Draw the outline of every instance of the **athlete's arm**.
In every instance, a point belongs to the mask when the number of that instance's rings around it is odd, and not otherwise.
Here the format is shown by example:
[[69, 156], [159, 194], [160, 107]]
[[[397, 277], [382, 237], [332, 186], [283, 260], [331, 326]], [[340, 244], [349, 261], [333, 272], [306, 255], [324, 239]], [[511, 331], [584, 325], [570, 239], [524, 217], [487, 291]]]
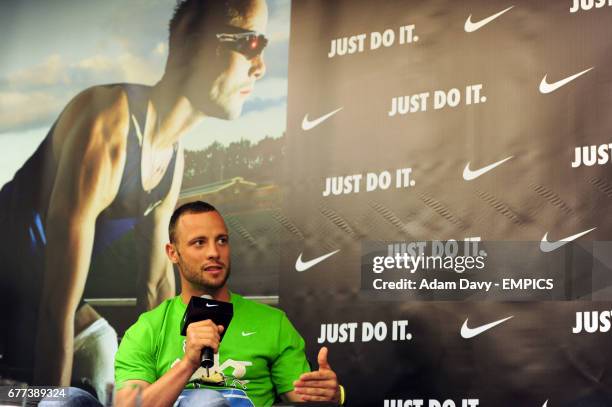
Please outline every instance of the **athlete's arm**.
[[112, 202], [117, 193], [125, 160], [125, 145], [128, 128], [128, 108], [126, 94], [118, 87], [95, 87], [82, 92], [70, 103], [60, 117], [53, 134], [53, 154], [58, 166], [49, 202], [46, 221], [47, 245], [45, 249], [45, 267], [37, 333], [35, 360], [35, 383], [47, 385], [69, 385], [72, 367], [74, 327], [74, 315], [83, 291], [89, 268], [95, 230], [95, 221], [100, 212]]
[[339, 384], [335, 373], [329, 364], [327, 359], [328, 351], [326, 347], [322, 347], [319, 352], [317, 360], [318, 360], [319, 370], [302, 374], [299, 379], [294, 382], [294, 390], [280, 395], [284, 400], [296, 402], [313, 401], [330, 401], [338, 403], [340, 400], [340, 393]]
[[223, 326], [214, 324], [210, 319], [189, 324], [187, 328], [185, 351], [183, 358], [152, 384], [142, 380], [128, 380], [121, 384], [121, 388], [117, 393], [117, 404], [123, 404], [124, 400], [128, 398], [131, 392], [129, 388], [135, 385], [142, 387], [142, 405], [149, 407], [169, 407], [173, 405], [193, 374], [200, 366], [202, 349], [209, 346], [217, 354], [220, 340], [220, 335], [223, 331]]
[[138, 297], [138, 308], [140, 313], [153, 308], [166, 299], [176, 295], [173, 267], [165, 254], [165, 245], [168, 241], [168, 225], [179, 195], [183, 173], [184, 163], [183, 149], [179, 147], [177, 153], [175, 169], [168, 168], [174, 171], [170, 191], [162, 201], [146, 218], [145, 222], [136, 228], [137, 243], [142, 247], [144, 255], [142, 260], [138, 287], [142, 290]]

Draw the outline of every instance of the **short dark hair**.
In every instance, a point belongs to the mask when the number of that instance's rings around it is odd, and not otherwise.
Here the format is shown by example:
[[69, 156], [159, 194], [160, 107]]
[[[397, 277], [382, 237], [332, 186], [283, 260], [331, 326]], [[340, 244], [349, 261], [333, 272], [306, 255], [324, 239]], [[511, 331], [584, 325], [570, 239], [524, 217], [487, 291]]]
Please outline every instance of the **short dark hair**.
[[180, 55], [185, 48], [189, 48], [190, 43], [186, 40], [185, 36], [189, 34], [198, 35], [202, 35], [208, 30], [213, 30], [217, 29], [219, 25], [226, 24], [237, 18], [243, 17], [247, 12], [253, 0], [178, 0], [172, 17], [169, 24], [169, 58], [178, 56], [180, 61]]
[[184, 214], [191, 213], [195, 213], [218, 212], [216, 208], [210, 204], [206, 202], [202, 201], [192, 201], [184, 204], [175, 209], [171, 217], [168, 229], [170, 243], [174, 243], [176, 238], [175, 231], [176, 233], [176, 226], [180, 217]]

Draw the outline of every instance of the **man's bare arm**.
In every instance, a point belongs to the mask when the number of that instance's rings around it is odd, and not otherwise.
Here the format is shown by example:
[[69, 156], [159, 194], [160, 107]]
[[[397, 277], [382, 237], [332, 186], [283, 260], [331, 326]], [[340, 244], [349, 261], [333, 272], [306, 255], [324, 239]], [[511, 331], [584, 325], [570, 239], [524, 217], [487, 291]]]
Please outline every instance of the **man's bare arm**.
[[176, 165], [174, 169], [167, 169], [174, 171], [170, 191], [160, 204], [155, 208], [144, 223], [136, 228], [136, 238], [138, 243], [143, 249], [144, 256], [142, 260], [139, 281], [139, 287], [141, 291], [138, 297], [138, 309], [140, 313], [152, 309], [166, 299], [176, 295], [173, 268], [165, 253], [165, 245], [168, 241], [168, 225], [179, 195], [184, 166], [184, 159], [183, 150], [179, 147], [176, 159]]
[[55, 128], [53, 139], [53, 151], [57, 161], [57, 169], [46, 218], [47, 245], [45, 249], [45, 268], [36, 343], [35, 378], [36, 383], [48, 385], [69, 385], [73, 353], [74, 315], [83, 291], [89, 268], [95, 230], [95, 221], [100, 212], [112, 202], [118, 190], [125, 159], [125, 141], [128, 127], [127, 114], [127, 98], [120, 88], [106, 88], [96, 87], [83, 92], [74, 99], [61, 116]]
[[122, 405], [122, 401], [128, 397], [128, 391], [131, 385], [138, 385], [143, 387], [142, 398], [142, 405], [149, 407], [169, 407], [173, 405], [189, 380], [192, 374], [200, 367], [201, 354], [203, 347], [211, 347], [216, 354], [218, 350], [220, 335], [223, 331], [223, 327], [215, 325], [210, 319], [189, 324], [187, 331], [184, 357], [155, 382], [151, 384], [141, 380], [129, 380], [123, 383], [121, 389], [117, 394], [117, 403]]

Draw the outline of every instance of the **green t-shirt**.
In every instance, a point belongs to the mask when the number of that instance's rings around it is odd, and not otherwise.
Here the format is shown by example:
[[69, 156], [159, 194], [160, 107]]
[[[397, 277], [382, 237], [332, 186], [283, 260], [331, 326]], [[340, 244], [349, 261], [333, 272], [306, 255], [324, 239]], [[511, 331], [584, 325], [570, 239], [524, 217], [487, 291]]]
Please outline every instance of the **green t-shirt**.
[[[234, 315], [221, 343], [219, 351], [215, 356], [215, 364], [210, 370], [210, 376], [206, 377], [205, 369], [199, 368], [192, 376], [186, 388], [237, 388], [245, 391], [256, 407], [272, 405], [276, 395], [293, 390], [293, 381], [309, 369], [304, 350], [304, 341], [283, 312], [275, 308], [248, 300], [239, 295], [231, 293]], [[141, 315], [136, 323], [127, 330], [120, 344], [115, 361], [115, 378], [118, 389], [127, 380], [142, 380], [152, 384], [184, 356], [185, 337], [180, 335], [181, 320], [187, 307], [178, 296], [164, 302], [154, 309]], [[213, 382], [218, 384], [207, 385]]]

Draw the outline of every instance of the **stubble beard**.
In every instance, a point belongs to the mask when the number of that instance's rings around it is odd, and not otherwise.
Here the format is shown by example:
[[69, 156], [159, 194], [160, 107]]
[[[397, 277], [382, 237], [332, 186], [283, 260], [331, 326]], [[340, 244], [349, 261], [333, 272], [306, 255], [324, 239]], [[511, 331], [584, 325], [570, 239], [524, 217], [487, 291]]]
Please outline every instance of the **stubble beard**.
[[206, 271], [202, 269], [195, 270], [187, 265], [180, 259], [178, 265], [182, 275], [191, 285], [195, 289], [212, 293], [217, 291], [225, 285], [230, 275], [231, 269], [229, 264], [225, 265], [225, 273], [222, 280], [213, 279], [209, 276], [208, 276]]

